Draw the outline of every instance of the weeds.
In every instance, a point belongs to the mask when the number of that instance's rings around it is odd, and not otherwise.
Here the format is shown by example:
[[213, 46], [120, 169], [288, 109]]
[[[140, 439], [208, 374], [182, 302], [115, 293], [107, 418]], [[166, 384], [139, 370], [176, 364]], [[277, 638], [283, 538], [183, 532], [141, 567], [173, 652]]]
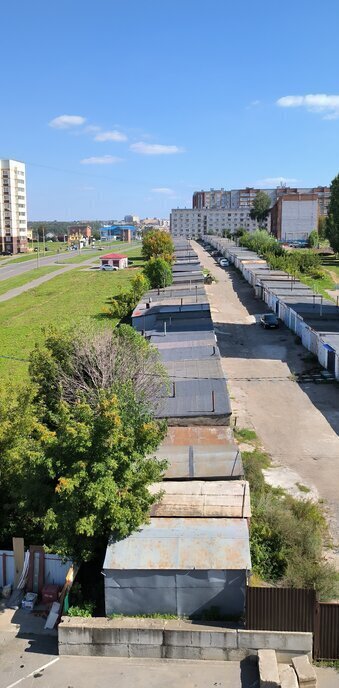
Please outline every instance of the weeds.
[[234, 430], [234, 434], [236, 438], [238, 441], [251, 442], [256, 442], [258, 439], [257, 435], [254, 430], [252, 430], [248, 428], [241, 428], [235, 427]]

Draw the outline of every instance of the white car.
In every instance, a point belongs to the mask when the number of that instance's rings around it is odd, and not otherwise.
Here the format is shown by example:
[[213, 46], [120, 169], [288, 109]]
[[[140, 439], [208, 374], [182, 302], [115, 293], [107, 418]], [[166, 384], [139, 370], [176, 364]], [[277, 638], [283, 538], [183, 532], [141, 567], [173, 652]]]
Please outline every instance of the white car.
[[114, 271], [118, 270], [118, 268], [114, 266], [112, 266], [108, 264], [103, 264], [100, 269], [104, 271]]
[[221, 267], [227, 267], [229, 266], [229, 262], [228, 260], [224, 258], [220, 258], [219, 261], [220, 268]]

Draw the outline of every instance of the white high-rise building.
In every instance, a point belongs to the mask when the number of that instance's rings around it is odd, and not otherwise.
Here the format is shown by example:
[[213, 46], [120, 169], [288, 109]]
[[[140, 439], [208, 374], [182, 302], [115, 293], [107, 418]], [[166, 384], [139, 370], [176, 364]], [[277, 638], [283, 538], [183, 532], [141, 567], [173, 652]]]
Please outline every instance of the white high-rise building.
[[27, 217], [26, 194], [26, 183], [25, 164], [14, 160], [0, 159], [0, 252], [17, 253], [22, 253], [27, 251]]

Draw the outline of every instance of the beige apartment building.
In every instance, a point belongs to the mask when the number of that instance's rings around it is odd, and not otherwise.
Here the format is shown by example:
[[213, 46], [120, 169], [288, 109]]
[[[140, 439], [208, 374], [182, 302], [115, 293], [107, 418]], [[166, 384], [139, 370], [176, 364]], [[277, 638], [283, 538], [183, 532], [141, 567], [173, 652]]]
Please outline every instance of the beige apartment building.
[[0, 253], [22, 253], [27, 251], [27, 217], [26, 194], [26, 183], [25, 164], [14, 160], [2, 159], [0, 161]]

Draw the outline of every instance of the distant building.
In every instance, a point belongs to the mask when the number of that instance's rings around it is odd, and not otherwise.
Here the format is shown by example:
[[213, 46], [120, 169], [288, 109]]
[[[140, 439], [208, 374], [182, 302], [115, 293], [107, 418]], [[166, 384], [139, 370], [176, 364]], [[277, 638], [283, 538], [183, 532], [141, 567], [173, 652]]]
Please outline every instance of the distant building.
[[119, 269], [123, 269], [128, 267], [128, 256], [116, 253], [110, 253], [100, 257], [101, 262], [101, 266], [108, 265]]
[[139, 216], [133, 215], [125, 215], [124, 220], [125, 223], [130, 224], [138, 224], [140, 223], [140, 219]]
[[104, 226], [99, 229], [101, 241], [106, 241], [119, 240], [126, 241], [131, 241], [132, 238], [135, 238], [137, 231], [135, 226], [131, 224], [126, 224], [122, 223], [120, 224], [116, 224]]
[[14, 160], [2, 159], [0, 162], [0, 252], [22, 253], [27, 251], [27, 220], [26, 197], [26, 187], [25, 164]]
[[262, 191], [270, 197], [272, 206], [277, 202], [278, 198], [286, 195], [309, 194], [316, 194], [319, 202], [319, 211], [320, 215], [327, 215], [330, 198], [330, 188], [326, 186], [308, 187], [310, 188], [289, 187], [281, 185], [275, 188], [263, 189], [248, 187], [241, 189], [226, 190], [223, 188], [217, 190], [213, 189], [194, 192], [192, 202], [193, 209], [226, 209], [235, 210], [243, 208], [251, 208], [258, 192]]
[[79, 244], [83, 246], [87, 246], [90, 242], [92, 233], [92, 228], [88, 225], [84, 225], [76, 224], [68, 227], [67, 231], [68, 241], [69, 244]]
[[319, 200], [317, 194], [302, 193], [298, 194], [287, 194], [279, 198], [271, 210], [271, 231], [278, 239], [284, 242], [307, 241], [310, 233], [317, 228], [318, 224], [319, 208]]
[[[223, 236], [225, 232], [236, 233], [238, 229], [243, 228], [247, 231], [253, 231], [259, 228], [257, 221], [250, 218], [250, 208], [247, 207], [234, 210], [209, 209], [205, 210], [195, 209], [173, 209], [170, 218], [170, 232], [174, 238], [197, 238], [203, 234], [210, 233]], [[270, 232], [270, 216], [265, 222], [265, 226]]]

